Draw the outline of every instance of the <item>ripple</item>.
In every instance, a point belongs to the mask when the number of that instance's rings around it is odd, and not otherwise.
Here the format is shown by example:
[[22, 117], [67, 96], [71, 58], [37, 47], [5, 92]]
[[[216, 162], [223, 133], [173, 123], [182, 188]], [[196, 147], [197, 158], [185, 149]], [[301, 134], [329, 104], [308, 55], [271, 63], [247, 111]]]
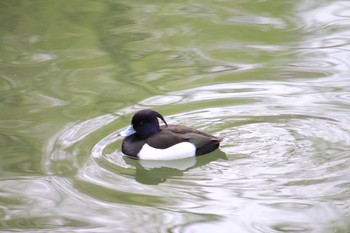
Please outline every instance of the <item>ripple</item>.
[[[344, 197], [348, 183], [342, 180], [349, 170], [347, 150], [350, 140], [350, 129], [344, 126], [347, 116], [342, 109], [327, 110], [338, 97], [333, 96], [331, 87], [327, 87], [328, 95], [314, 91], [321, 86], [302, 83], [269, 82], [263, 81], [219, 84], [203, 86], [156, 96], [143, 100], [137, 105], [84, 121], [71, 123], [50, 140], [47, 149], [48, 157], [45, 161], [47, 172], [58, 177], [52, 180], [57, 189], [65, 189], [77, 198], [83, 200], [85, 196], [99, 204], [105, 203], [121, 206], [140, 206], [150, 208], [172, 216], [172, 220], [181, 222], [181, 218], [173, 212], [188, 213], [192, 216], [199, 216], [207, 222], [212, 216], [223, 228], [226, 221], [220, 217], [233, 212], [239, 213], [243, 222], [244, 216], [250, 216], [249, 226], [242, 225], [242, 229], [266, 227], [267, 231], [307, 231], [316, 227], [305, 223], [315, 221], [311, 216], [316, 212], [321, 213], [324, 221], [336, 218], [338, 210], [329, 211], [326, 205], [318, 201]], [[124, 157], [120, 151], [121, 143], [119, 132], [128, 124], [133, 113], [141, 108], [154, 108], [163, 113], [169, 123], [188, 125], [224, 137], [220, 150], [208, 155], [172, 163], [139, 161]], [[262, 221], [267, 221], [265, 215], [269, 216], [268, 225], [258, 226]], [[191, 225], [178, 227], [185, 230], [194, 229]], [[280, 215], [281, 211], [287, 216], [294, 216], [295, 221]], [[208, 205], [211, 209], [208, 216]]]
[[[348, 226], [350, 174], [349, 145], [350, 141], [349, 98], [349, 7], [346, 1], [221, 1], [193, 1], [185, 3], [132, 2], [122, 5], [110, 1], [102, 3], [90, 2], [81, 7], [78, 3], [50, 5], [5, 3], [9, 11], [3, 11], [2, 46], [0, 81], [0, 105], [2, 114], [0, 140], [2, 151], [1, 162], [0, 199], [3, 204], [0, 208], [0, 230], [112, 232], [325, 232], [338, 231], [347, 232]], [[120, 150], [122, 139], [118, 134], [129, 123], [134, 112], [144, 108], [154, 108], [163, 114], [169, 123], [188, 125], [224, 137], [220, 150], [204, 156], [176, 161], [137, 161], [123, 156]], [[62, 22], [54, 28], [49, 26], [58, 20]], [[339, 220], [345, 223], [339, 227]]]
[[1, 74], [0, 77], [0, 86], [2, 91], [4, 91], [14, 88], [20, 87], [22, 85], [14, 78], [12, 78], [3, 74]]
[[159, 105], [160, 106], [168, 104], [174, 104], [180, 101], [183, 98], [180, 96], [172, 95], [168, 95], [166, 96], [158, 96], [152, 97], [140, 102], [140, 104], [148, 106], [155, 106]]
[[252, 17], [252, 15], [240, 15], [242, 16], [237, 16], [229, 18], [226, 22], [238, 24], [249, 25], [258, 26], [256, 25], [264, 26], [267, 28], [283, 29], [287, 26], [283, 20], [279, 18], [266, 17], [260, 16], [256, 16]]
[[55, 60], [57, 56], [56, 56], [52, 54], [37, 53], [39, 54], [34, 54], [31, 56], [31, 60], [35, 62], [43, 62]]

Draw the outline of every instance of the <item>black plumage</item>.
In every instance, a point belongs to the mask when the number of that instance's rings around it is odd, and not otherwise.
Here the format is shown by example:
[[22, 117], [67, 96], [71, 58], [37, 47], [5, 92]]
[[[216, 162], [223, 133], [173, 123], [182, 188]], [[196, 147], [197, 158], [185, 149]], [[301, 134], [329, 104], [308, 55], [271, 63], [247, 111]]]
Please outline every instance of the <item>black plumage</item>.
[[[216, 137], [207, 133], [188, 127], [179, 125], [168, 125], [161, 114], [155, 111], [148, 109], [137, 112], [132, 119], [132, 123], [135, 133], [126, 137], [122, 144], [122, 152], [127, 155], [136, 158], [145, 143], [152, 147], [158, 149], [165, 149], [182, 142], [190, 142], [196, 147], [195, 155], [197, 156], [212, 152], [219, 147], [220, 142], [223, 138]], [[163, 121], [165, 125], [159, 126], [158, 117]]]

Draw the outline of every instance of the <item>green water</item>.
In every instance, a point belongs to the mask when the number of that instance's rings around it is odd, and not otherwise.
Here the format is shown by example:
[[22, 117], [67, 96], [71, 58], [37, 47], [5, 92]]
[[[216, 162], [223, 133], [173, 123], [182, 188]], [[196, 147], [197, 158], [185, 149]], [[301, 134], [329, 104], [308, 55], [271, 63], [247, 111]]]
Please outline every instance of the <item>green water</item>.
[[[224, 1], [82, 1], [1, 0], [0, 8], [0, 231], [51, 232], [247, 232], [349, 232], [350, 154], [350, 62], [350, 4], [346, 1], [329, 0], [267, 1], [240, 0]], [[129, 124], [133, 113], [143, 108], [152, 108], [163, 114], [168, 123], [187, 125], [225, 138], [219, 151], [194, 159], [166, 162], [135, 161], [125, 157], [120, 153], [121, 138], [117, 134]]]

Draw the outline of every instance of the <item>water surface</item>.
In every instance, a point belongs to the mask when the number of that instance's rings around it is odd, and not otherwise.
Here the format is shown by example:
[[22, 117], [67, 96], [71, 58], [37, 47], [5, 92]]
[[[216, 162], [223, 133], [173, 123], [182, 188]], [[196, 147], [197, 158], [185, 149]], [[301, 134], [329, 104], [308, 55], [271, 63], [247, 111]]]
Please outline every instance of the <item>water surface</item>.
[[[49, 232], [323, 232], [349, 232], [350, 159], [350, 87], [349, 72], [350, 4], [346, 1], [272, 1], [181, 1], [165, 3], [153, 1], [4, 1], [0, 2], [0, 194], [0, 231]], [[128, 125], [134, 112], [145, 108], [153, 108], [164, 115], [168, 123], [187, 125], [225, 138], [219, 151], [197, 158], [170, 162], [135, 161], [125, 157], [120, 152], [121, 138], [117, 134]]]

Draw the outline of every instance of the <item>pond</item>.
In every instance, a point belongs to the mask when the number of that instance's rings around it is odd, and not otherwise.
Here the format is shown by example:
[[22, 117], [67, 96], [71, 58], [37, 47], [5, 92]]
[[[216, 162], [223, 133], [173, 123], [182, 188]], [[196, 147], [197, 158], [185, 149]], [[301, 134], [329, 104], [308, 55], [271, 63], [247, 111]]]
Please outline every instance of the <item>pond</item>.
[[[350, 228], [350, 32], [350, 2], [337, 0], [261, 1], [246, 0], [178, 1], [66, 1], [21, 1], [3, 0], [0, 4], [0, 207], [0, 231], [49, 232], [244, 232], [251, 233], [264, 232], [349, 232]], [[149, 108], [154, 109], [163, 115], [168, 123], [186, 125], [224, 138], [219, 150], [200, 157], [167, 162], [131, 160], [121, 153], [122, 138], [118, 134], [127, 126], [136, 111]]]

